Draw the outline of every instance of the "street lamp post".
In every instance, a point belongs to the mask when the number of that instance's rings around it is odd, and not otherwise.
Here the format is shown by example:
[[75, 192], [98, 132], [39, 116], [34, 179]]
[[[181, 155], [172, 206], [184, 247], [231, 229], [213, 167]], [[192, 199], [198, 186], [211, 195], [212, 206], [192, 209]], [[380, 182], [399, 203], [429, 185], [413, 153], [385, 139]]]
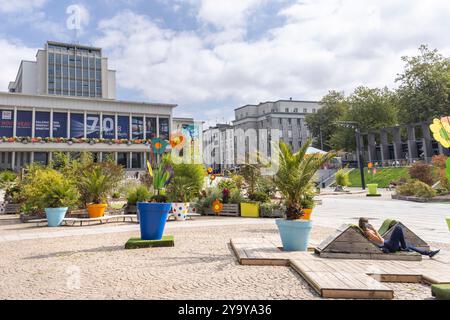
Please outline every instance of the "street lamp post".
[[364, 172], [364, 164], [363, 151], [360, 149], [362, 148], [361, 143], [361, 134], [360, 130], [359, 123], [354, 121], [337, 121], [336, 124], [345, 127], [349, 128], [353, 128], [355, 131], [356, 142], [357, 156], [359, 171], [360, 169], [361, 183], [362, 189], [365, 190], [366, 188]]

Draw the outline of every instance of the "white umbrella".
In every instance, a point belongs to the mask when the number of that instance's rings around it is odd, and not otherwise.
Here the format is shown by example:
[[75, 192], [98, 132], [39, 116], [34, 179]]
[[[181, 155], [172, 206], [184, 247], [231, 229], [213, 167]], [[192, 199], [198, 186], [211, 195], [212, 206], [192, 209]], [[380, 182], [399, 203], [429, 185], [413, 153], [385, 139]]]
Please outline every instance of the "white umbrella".
[[324, 155], [322, 154], [326, 154], [328, 153], [324, 151], [313, 147], [309, 147], [306, 152], [306, 154], [319, 154]]

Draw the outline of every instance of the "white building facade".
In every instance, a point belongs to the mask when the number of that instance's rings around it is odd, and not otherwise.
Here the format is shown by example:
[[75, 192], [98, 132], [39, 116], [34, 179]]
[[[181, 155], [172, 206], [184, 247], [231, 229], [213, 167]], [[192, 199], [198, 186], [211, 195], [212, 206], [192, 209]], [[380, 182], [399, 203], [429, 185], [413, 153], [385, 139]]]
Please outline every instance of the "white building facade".
[[169, 140], [172, 127], [174, 104], [132, 102], [115, 100], [115, 72], [107, 69], [107, 59], [101, 56], [101, 49], [75, 45], [47, 42], [45, 50], [39, 50], [36, 62], [22, 61], [16, 80], [9, 85], [9, 92], [0, 92], [0, 169], [18, 170], [31, 162], [46, 164], [52, 160], [54, 152], [66, 152], [76, 157], [81, 152], [92, 152], [95, 159], [101, 160], [111, 156], [119, 164], [130, 170], [143, 170], [149, 156], [151, 140], [155, 138]]

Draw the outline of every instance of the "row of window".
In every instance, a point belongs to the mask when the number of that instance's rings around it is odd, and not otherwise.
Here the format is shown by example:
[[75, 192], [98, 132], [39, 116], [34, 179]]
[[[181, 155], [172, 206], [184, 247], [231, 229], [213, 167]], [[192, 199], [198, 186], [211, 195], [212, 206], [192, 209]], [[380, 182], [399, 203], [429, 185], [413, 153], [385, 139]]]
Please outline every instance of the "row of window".
[[[237, 119], [241, 118], [242, 119], [249, 116], [249, 114], [247, 111], [245, 114], [237, 115]], [[294, 108], [293, 111], [293, 113], [299, 113], [299, 109], [298, 108]], [[289, 108], [285, 108], [285, 113], [292, 113]], [[303, 113], [308, 113], [308, 109], [306, 108], [304, 108], [303, 111]], [[312, 113], [316, 113], [317, 110], [314, 108], [310, 111], [312, 111]], [[271, 112], [273, 113], [277, 112], [276, 109], [272, 109]], [[267, 111], [263, 110], [263, 114], [266, 114], [266, 112]]]
[[[131, 117], [131, 127], [130, 124], [130, 116], [120, 115], [117, 116], [117, 122], [115, 115], [109, 115], [105, 114], [101, 117], [97, 114], [87, 114], [86, 119], [84, 113], [71, 113], [68, 118], [68, 113], [62, 112], [53, 112], [53, 132], [52, 136], [55, 138], [96, 138], [115, 139], [117, 134], [117, 139], [151, 139], [157, 136], [157, 117], [149, 117], [135, 116]], [[28, 137], [32, 136], [32, 111], [17, 111], [17, 119], [14, 125], [14, 110], [0, 110], [0, 136], [13, 137], [15, 124], [16, 136], [23, 137]], [[35, 111], [34, 137], [45, 138], [50, 137], [50, 112], [44, 111]], [[163, 139], [169, 140], [170, 124], [169, 118], [159, 118], [159, 136]], [[145, 122], [145, 133], [144, 130], [144, 120]]]

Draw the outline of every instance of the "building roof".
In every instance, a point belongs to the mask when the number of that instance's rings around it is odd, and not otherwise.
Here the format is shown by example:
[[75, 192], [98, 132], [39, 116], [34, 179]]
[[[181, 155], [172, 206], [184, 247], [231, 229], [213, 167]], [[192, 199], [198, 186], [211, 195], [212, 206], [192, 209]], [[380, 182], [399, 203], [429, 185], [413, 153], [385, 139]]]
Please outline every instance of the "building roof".
[[253, 106], [254, 107], [258, 107], [265, 104], [269, 103], [288, 102], [307, 103], [319, 103], [319, 101], [298, 100], [293, 100], [281, 99], [282, 100], [261, 102], [257, 105], [248, 104], [234, 109], [234, 111], [236, 111], [244, 108]]

